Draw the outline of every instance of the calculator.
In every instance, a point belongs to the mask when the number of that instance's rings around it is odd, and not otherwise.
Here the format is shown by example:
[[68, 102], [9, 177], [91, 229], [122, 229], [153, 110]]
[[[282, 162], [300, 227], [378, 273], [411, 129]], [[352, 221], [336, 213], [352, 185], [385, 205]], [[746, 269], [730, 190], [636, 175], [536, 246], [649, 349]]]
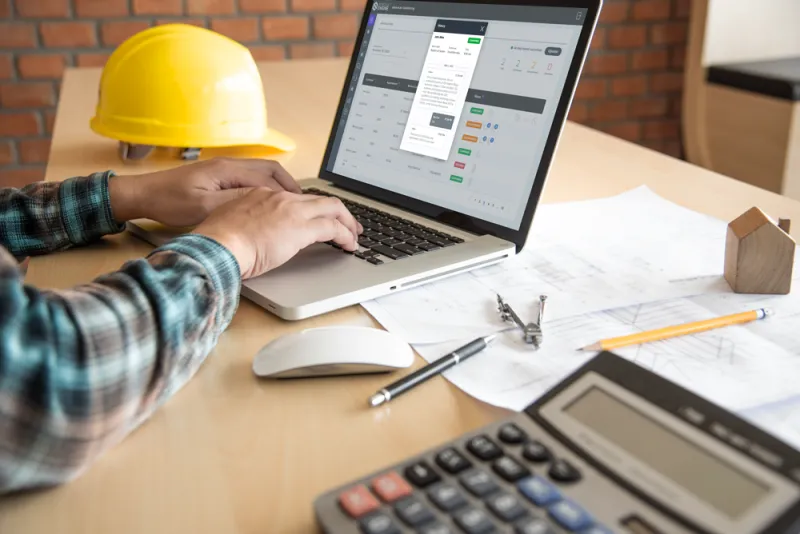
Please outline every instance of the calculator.
[[800, 533], [800, 452], [735, 415], [640, 366], [606, 351], [599, 353], [523, 411], [319, 495], [313, 504], [317, 521], [322, 532], [348, 534], [450, 533], [583, 534], [755, 534]]

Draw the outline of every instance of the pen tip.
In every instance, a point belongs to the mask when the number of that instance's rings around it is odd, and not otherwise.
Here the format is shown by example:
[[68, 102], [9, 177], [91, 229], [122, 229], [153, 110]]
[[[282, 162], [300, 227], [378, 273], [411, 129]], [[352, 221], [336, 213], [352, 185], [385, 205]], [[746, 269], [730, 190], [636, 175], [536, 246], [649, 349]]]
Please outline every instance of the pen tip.
[[386, 396], [382, 393], [377, 393], [373, 395], [369, 398], [369, 403], [371, 407], [376, 407], [382, 404], [386, 401]]

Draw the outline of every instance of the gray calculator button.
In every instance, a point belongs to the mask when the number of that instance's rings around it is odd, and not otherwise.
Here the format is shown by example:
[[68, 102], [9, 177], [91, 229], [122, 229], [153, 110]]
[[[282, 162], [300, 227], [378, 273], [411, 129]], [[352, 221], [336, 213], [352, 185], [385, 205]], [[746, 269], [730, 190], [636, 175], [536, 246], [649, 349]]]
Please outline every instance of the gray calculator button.
[[442, 483], [431, 488], [428, 492], [429, 497], [437, 507], [444, 511], [450, 511], [462, 507], [468, 503], [457, 487], [446, 483]]
[[427, 524], [417, 530], [417, 534], [453, 534], [453, 532], [448, 526], [437, 522], [433, 523]]
[[514, 534], [557, 534], [546, 520], [539, 518], [526, 517], [517, 521], [515, 524]]
[[400, 530], [391, 518], [386, 514], [382, 512], [378, 512], [364, 518], [359, 522], [361, 529], [364, 534], [400, 534]]
[[517, 497], [509, 493], [501, 492], [489, 497], [486, 501], [488, 508], [500, 519], [506, 522], [511, 522], [527, 514], [526, 509]]
[[510, 456], [502, 456], [493, 463], [492, 468], [496, 473], [509, 482], [514, 482], [530, 475], [531, 473], [529, 469]]
[[397, 502], [394, 508], [397, 515], [403, 522], [412, 527], [415, 527], [434, 520], [435, 518], [431, 510], [424, 504], [414, 497], [410, 497]]
[[469, 492], [478, 497], [486, 496], [499, 489], [498, 485], [488, 473], [482, 470], [476, 468], [465, 472], [459, 478], [460, 482]]
[[469, 507], [459, 511], [453, 515], [454, 520], [458, 525], [462, 529], [468, 534], [485, 534], [495, 532], [496, 528], [487, 514], [483, 510], [473, 507]]

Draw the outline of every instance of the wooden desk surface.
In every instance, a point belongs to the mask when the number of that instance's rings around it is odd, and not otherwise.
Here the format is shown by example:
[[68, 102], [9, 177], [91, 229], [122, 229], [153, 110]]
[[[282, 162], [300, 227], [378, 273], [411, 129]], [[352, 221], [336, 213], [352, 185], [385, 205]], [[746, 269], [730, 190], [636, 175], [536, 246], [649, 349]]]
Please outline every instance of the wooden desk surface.
[[[384, 377], [339, 378], [286, 382], [259, 381], [250, 373], [252, 358], [258, 348], [275, 337], [304, 327], [336, 323], [375, 324], [359, 306], [299, 323], [284, 323], [243, 299], [236, 318], [196, 377], [147, 423], [112, 450], [78, 480], [54, 490], [0, 500], [0, 530], [3, 534], [214, 533], [314, 532], [312, 501], [319, 492], [428, 448], [504, 415], [503, 411], [482, 405], [439, 378], [386, 407], [368, 410], [365, 399], [388, 380]], [[729, 220], [756, 204], [772, 215], [800, 220], [800, 204], [577, 125], [568, 124], [544, 194], [544, 202], [594, 198], [616, 194], [645, 183], [662, 195], [687, 207]], [[298, 140], [298, 152], [280, 159], [296, 178], [316, 175], [347, 64], [344, 60], [310, 60], [262, 65], [271, 125]], [[125, 169], [116, 158], [116, 143], [93, 135], [87, 126], [96, 98], [99, 69], [69, 69], [65, 74], [47, 177], [49, 181], [113, 167], [120, 175], [176, 164], [160, 158]], [[43, 287], [65, 288], [116, 268], [124, 261], [147, 254], [151, 247], [125, 234], [98, 245], [36, 259], [30, 265], [28, 282]]]

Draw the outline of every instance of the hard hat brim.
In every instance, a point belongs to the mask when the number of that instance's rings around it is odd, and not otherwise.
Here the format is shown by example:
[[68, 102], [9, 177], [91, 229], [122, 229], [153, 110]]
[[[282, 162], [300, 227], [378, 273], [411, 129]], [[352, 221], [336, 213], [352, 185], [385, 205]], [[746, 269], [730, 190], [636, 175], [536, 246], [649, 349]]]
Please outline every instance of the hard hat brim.
[[269, 128], [266, 132], [261, 143], [263, 146], [270, 147], [286, 152], [290, 152], [296, 149], [296, 142], [286, 135], [274, 129]]

